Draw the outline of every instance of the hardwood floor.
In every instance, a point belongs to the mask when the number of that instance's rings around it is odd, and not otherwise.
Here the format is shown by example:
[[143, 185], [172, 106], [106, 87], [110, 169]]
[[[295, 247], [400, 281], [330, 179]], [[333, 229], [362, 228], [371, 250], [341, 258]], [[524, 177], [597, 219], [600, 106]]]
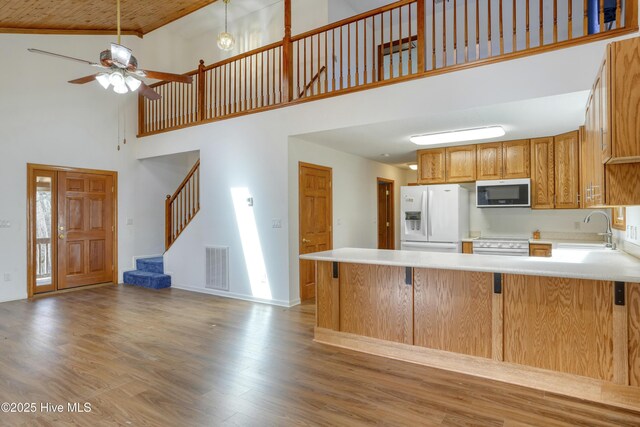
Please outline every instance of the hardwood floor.
[[[640, 414], [517, 387], [313, 343], [314, 306], [308, 304], [289, 309], [214, 297], [172, 289], [157, 291], [136, 288], [109, 286], [34, 300], [0, 304], [0, 402], [34, 402], [39, 406], [36, 414], [0, 414], [0, 425], [77, 425], [188, 426], [351, 425], [518, 426], [604, 425], [640, 426]], [[67, 402], [91, 403], [91, 413], [40, 413], [41, 402], [67, 405]]]

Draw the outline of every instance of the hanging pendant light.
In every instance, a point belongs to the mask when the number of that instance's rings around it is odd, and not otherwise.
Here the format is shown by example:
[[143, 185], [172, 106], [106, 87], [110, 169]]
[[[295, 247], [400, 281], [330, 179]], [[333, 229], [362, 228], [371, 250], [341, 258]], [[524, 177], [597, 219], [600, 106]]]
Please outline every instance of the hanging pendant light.
[[225, 5], [225, 27], [224, 32], [219, 33], [217, 40], [217, 44], [220, 49], [224, 51], [229, 51], [233, 49], [235, 42], [234, 38], [228, 31], [228, 17], [227, 12], [228, 4], [231, 0], [223, 0]]

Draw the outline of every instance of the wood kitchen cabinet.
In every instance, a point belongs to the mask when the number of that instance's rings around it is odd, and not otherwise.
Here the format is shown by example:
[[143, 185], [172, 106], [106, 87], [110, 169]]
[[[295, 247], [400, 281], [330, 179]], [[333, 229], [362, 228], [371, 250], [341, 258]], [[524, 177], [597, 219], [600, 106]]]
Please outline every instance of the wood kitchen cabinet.
[[626, 323], [626, 317], [617, 317], [614, 301], [614, 282], [503, 274], [504, 309], [504, 361], [524, 365], [626, 384], [624, 375], [627, 367], [627, 358], [622, 350], [626, 349], [624, 336], [617, 340], [615, 330]]
[[466, 146], [446, 147], [446, 182], [451, 183], [472, 182], [476, 180], [476, 145], [468, 145]]
[[503, 179], [509, 179], [526, 178], [530, 177], [530, 140], [520, 140], [518, 141], [513, 141], [503, 142]]
[[552, 257], [552, 244], [545, 244], [533, 243], [529, 245], [529, 255], [533, 257]]
[[637, 117], [640, 113], [640, 87], [637, 83], [640, 78], [640, 61], [637, 56], [640, 49], [640, 37], [612, 43], [607, 46], [605, 58], [599, 70], [590, 95], [586, 111], [583, 150], [581, 154], [583, 171], [581, 187], [584, 201], [583, 206], [588, 208], [621, 205], [640, 205], [640, 121]]
[[496, 143], [477, 144], [477, 160], [476, 164], [477, 176], [477, 180], [493, 180], [502, 179], [503, 173], [503, 162], [502, 158], [503, 152], [502, 142]]
[[437, 149], [420, 150], [417, 152], [418, 160], [418, 184], [441, 184], [446, 182], [446, 174], [445, 170], [446, 164], [446, 148], [439, 148]]
[[531, 139], [531, 207], [534, 209], [552, 209], [556, 206], [554, 205], [555, 179], [554, 156], [555, 154], [553, 137], [547, 137], [543, 138]]
[[527, 178], [530, 176], [530, 151], [529, 140], [506, 141], [505, 142], [481, 144], [477, 145], [477, 159], [476, 164], [477, 176], [477, 180], [487, 180], [504, 179]]
[[532, 170], [531, 175], [532, 209], [576, 209], [580, 207], [580, 140], [578, 130], [553, 137], [531, 139], [531, 160]]

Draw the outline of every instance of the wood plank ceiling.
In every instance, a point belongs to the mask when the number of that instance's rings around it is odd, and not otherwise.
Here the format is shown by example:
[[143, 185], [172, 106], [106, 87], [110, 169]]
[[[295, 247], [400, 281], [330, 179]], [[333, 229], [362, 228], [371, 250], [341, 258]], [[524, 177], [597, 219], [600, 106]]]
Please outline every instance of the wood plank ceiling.
[[[0, 0], [0, 33], [83, 34], [113, 34], [116, 30], [116, 0]], [[121, 0], [122, 33], [141, 36], [212, 3], [217, 0]]]

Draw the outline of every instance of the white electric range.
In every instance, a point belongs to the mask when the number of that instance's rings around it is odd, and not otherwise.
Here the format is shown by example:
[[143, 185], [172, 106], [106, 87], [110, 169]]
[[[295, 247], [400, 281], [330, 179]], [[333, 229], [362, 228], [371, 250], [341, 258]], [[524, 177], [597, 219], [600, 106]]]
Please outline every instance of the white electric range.
[[517, 237], [480, 237], [480, 238], [473, 240], [473, 253], [476, 254], [498, 255], [515, 256], [529, 256], [529, 241], [527, 238]]

